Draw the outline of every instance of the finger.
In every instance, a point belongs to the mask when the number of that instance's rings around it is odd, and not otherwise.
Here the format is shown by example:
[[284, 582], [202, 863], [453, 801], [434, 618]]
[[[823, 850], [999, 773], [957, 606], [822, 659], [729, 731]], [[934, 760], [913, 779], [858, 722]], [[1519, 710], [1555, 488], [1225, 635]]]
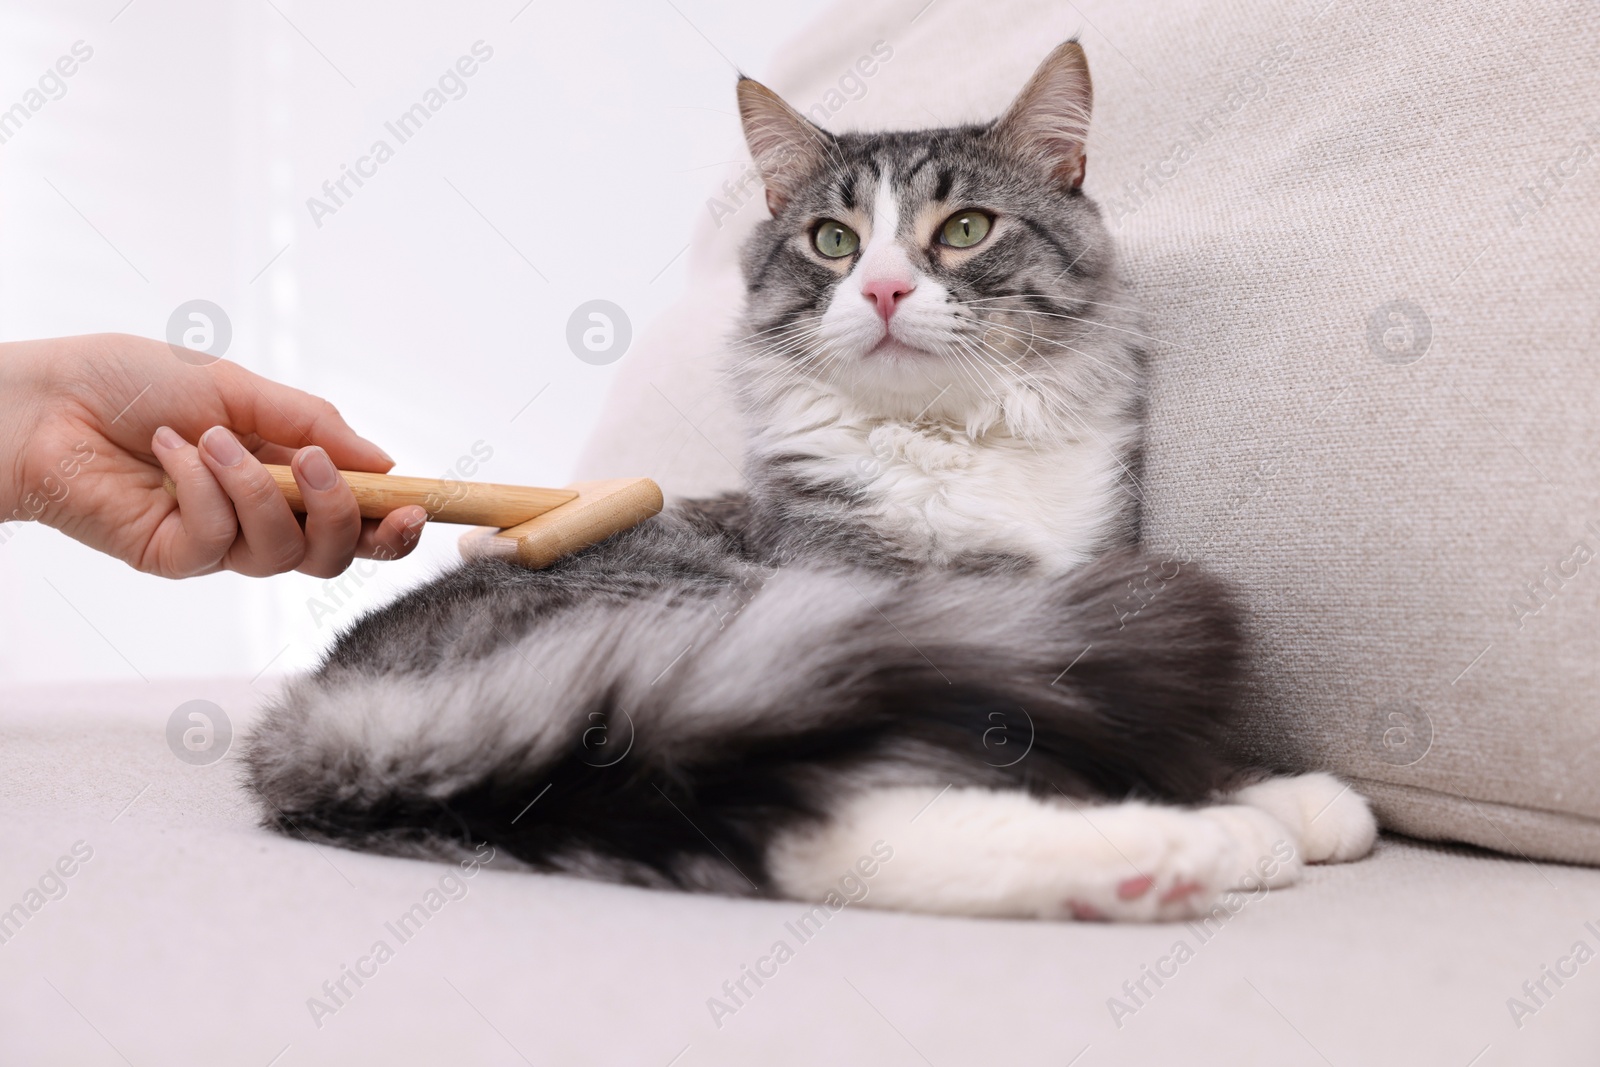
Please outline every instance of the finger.
[[173, 579], [216, 571], [238, 535], [238, 527], [232, 503], [195, 448], [167, 426], [156, 430], [151, 445], [154, 456], [176, 487], [177, 506], [162, 521], [150, 540], [141, 568]]
[[328, 401], [271, 381], [227, 361], [219, 361], [208, 369], [216, 371], [214, 379], [230, 417], [230, 426], [241, 432], [258, 434], [266, 440], [295, 449], [315, 444], [324, 448], [336, 466], [342, 469], [387, 472], [395, 462], [378, 446], [355, 433]]
[[223, 564], [229, 568], [253, 576], [265, 576], [295, 569], [305, 556], [305, 538], [299, 523], [273, 478], [256, 458], [248, 453], [229, 429], [219, 426], [206, 431], [199, 442], [202, 459], [232, 503], [243, 542], [233, 546]]
[[365, 524], [356, 551], [356, 556], [380, 560], [394, 560], [408, 555], [417, 545], [427, 520], [427, 511], [419, 505], [409, 505], [392, 512], [380, 521], [368, 520]]
[[253, 448], [247, 439], [245, 446], [254, 456], [264, 464], [283, 465], [291, 465], [298, 450], [293, 448], [272, 443], [259, 443]]
[[362, 520], [354, 493], [338, 473], [326, 452], [321, 447], [313, 446], [300, 450], [294, 457], [291, 467], [305, 504], [305, 556], [298, 567], [301, 572], [323, 578], [335, 577], [346, 569], [353, 559], [362, 531]]

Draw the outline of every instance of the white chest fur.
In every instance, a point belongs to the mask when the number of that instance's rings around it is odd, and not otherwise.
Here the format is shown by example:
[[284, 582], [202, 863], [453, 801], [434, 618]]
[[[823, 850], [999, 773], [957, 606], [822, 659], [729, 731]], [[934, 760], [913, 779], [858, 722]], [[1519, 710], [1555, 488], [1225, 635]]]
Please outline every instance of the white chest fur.
[[855, 486], [863, 491], [866, 515], [874, 526], [909, 552], [938, 565], [974, 552], [999, 552], [1031, 556], [1053, 571], [1081, 565], [1104, 548], [1103, 536], [1125, 508], [1128, 489], [1119, 457], [1124, 443], [1104, 433], [1036, 442], [994, 431], [976, 435], [941, 423], [842, 419], [784, 436], [782, 451], [811, 457], [791, 469], [803, 478]]

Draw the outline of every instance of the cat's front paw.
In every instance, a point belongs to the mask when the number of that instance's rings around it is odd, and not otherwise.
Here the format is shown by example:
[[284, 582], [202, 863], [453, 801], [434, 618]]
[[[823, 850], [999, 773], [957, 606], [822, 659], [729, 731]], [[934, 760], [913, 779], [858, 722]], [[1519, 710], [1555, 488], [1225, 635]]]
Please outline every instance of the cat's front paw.
[[1309, 863], [1344, 862], [1361, 858], [1370, 852], [1376, 839], [1378, 827], [1367, 800], [1346, 783], [1330, 774], [1318, 772], [1295, 776], [1272, 778], [1238, 791], [1232, 799], [1270, 814], [1293, 833], [1299, 845], [1302, 858]]

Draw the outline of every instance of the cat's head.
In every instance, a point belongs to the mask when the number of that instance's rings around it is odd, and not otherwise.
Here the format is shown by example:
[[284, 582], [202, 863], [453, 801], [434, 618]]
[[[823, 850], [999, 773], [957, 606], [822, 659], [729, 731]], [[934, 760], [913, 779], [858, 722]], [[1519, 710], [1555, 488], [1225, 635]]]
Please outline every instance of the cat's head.
[[1120, 376], [1132, 382], [1135, 362], [1107, 323], [1120, 323], [1109, 239], [1098, 210], [1081, 191], [1093, 91], [1085, 57], [1076, 41], [1054, 49], [1000, 119], [984, 125], [874, 134], [826, 132], [756, 81], [740, 80], [738, 98], [746, 139], [764, 184], [771, 218], [762, 222], [744, 249], [747, 307], [736, 372], [746, 398], [760, 409], [789, 395], [820, 390], [841, 395], [868, 413], [910, 419], [922, 412], [977, 428], [1058, 416]]

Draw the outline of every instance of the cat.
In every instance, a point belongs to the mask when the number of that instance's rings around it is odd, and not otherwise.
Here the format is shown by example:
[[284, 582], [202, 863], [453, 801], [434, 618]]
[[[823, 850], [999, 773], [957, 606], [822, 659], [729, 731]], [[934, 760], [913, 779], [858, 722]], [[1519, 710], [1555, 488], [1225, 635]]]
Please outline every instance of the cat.
[[486, 841], [522, 867], [648, 886], [817, 901], [871, 869], [867, 906], [961, 915], [1053, 919], [1164, 920], [1204, 915], [1230, 888], [1289, 885], [1305, 863], [1354, 859], [1371, 849], [1376, 828], [1365, 800], [1328, 774], [1270, 777], [1229, 762], [1221, 741], [1236, 718], [1243, 631], [1229, 590], [1193, 566], [1148, 557], [1137, 548], [1146, 340], [1097, 208], [1082, 190], [1092, 89], [1084, 50], [1073, 40], [1055, 48], [997, 121], [921, 132], [829, 134], [749, 78], [736, 86], [741, 119], [770, 210], [742, 251], [748, 300], [728, 379], [750, 425], [743, 492], [673, 503], [656, 518], [537, 572], [493, 561], [470, 562], [357, 621], [310, 676], [292, 682], [252, 732], [245, 760], [267, 826], [289, 834], [392, 854], [450, 858]]

